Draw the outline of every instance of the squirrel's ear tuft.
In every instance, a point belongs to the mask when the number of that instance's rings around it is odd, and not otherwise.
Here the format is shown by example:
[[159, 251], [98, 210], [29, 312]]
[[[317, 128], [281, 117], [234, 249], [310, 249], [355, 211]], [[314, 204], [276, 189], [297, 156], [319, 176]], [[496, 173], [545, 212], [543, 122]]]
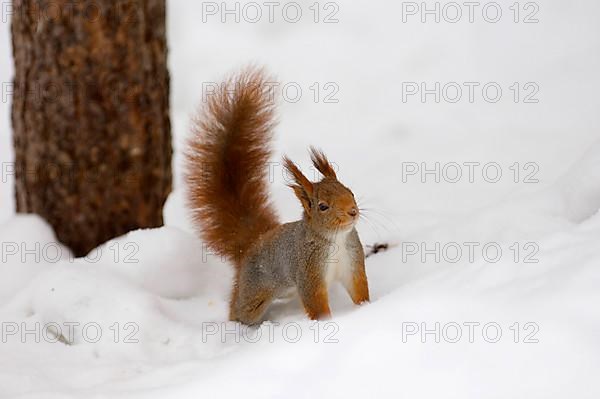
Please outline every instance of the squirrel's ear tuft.
[[288, 184], [293, 189], [296, 196], [301, 202], [303, 207], [307, 213], [310, 213], [311, 205], [311, 197], [313, 193], [313, 184], [306, 178], [295, 164], [288, 158], [284, 157], [283, 159], [285, 168], [292, 176], [294, 180], [295, 184]]
[[332, 166], [325, 155], [321, 150], [314, 148], [316, 147], [310, 147], [310, 153], [311, 159], [316, 169], [320, 171], [323, 176], [332, 178], [337, 179], [336, 174]]

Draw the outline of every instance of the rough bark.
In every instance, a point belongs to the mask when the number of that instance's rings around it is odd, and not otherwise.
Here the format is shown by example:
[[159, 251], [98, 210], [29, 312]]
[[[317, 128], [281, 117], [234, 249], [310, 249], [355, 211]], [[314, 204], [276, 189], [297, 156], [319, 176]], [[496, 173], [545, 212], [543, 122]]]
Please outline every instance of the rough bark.
[[91, 1], [71, 0], [13, 0], [12, 33], [15, 70], [12, 119], [15, 152], [16, 202], [18, 212], [39, 214], [52, 225], [59, 240], [69, 246], [77, 256], [83, 255], [101, 243], [134, 229], [163, 225], [162, 207], [171, 189], [171, 138], [169, 114], [169, 84], [165, 24], [165, 0], [95, 0]]

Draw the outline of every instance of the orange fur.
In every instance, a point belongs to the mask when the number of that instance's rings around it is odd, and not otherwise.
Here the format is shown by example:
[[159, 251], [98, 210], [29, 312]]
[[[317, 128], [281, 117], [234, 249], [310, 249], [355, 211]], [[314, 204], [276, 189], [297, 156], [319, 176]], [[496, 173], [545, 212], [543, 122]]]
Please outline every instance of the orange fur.
[[229, 259], [239, 268], [244, 257], [257, 238], [279, 225], [276, 214], [269, 201], [267, 183], [267, 163], [271, 155], [270, 144], [274, 122], [273, 117], [273, 101], [266, 85], [268, 81], [261, 70], [248, 69], [223, 84], [215, 95], [209, 96], [208, 101], [195, 123], [186, 155], [186, 178], [189, 189], [187, 200], [193, 213], [194, 224], [200, 227], [201, 236], [213, 250]]
[[310, 215], [311, 200], [310, 200], [313, 194], [314, 187], [312, 182], [311, 182], [306, 178], [295, 164], [285, 155], [283, 159], [284, 163], [284, 166], [288, 172], [292, 174], [295, 184], [288, 184], [293, 190], [296, 196], [300, 201], [305, 211], [305, 215]]
[[332, 178], [337, 179], [336, 174], [332, 166], [325, 155], [321, 150], [314, 148], [316, 147], [311, 147], [310, 150], [311, 159], [313, 164], [317, 170], [323, 174], [323, 176]]
[[349, 291], [351, 298], [355, 304], [359, 304], [370, 301], [367, 277], [363, 268], [362, 270], [358, 270], [354, 272], [353, 277], [352, 285]]
[[307, 274], [307, 279], [304, 285], [299, 287], [299, 292], [306, 314], [313, 320], [322, 320], [330, 317], [331, 315], [329, 304], [327, 287], [319, 273], [318, 267], [309, 267], [309, 270]]

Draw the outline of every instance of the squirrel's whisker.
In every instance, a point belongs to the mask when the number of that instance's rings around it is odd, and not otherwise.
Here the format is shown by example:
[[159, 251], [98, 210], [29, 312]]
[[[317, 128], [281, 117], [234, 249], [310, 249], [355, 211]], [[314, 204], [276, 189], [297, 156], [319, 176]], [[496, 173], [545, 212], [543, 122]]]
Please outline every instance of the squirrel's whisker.
[[366, 217], [364, 215], [360, 215], [359, 219], [360, 221], [364, 221], [369, 228], [376, 234], [378, 239], [381, 240], [382, 238], [380, 233], [377, 229], [375, 225]]
[[[396, 231], [400, 230], [398, 226], [394, 223], [391, 217], [387, 216], [379, 211], [371, 208], [364, 208], [360, 211], [366, 216], [370, 216], [374, 221], [378, 223], [383, 227], [389, 232], [393, 232], [386, 224], [390, 225]], [[375, 217], [383, 218], [383, 222], [379, 221]]]
[[388, 234], [393, 235], [394, 231], [392, 230], [387, 226], [375, 218], [372, 217], [372, 215], [367, 215], [363, 214], [362, 216], [365, 221], [366, 221], [376, 228], [375, 230], [379, 235], [379, 229], [385, 230], [384, 231]]

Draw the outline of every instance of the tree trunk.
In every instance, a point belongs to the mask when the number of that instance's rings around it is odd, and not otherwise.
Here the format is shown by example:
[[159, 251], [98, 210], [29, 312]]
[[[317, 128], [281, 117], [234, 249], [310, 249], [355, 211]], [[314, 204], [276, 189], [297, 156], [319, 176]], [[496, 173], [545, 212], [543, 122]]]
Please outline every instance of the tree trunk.
[[165, 0], [92, 0], [14, 0], [12, 22], [13, 53], [15, 62], [14, 97], [12, 107], [12, 124], [14, 129], [16, 200], [18, 213], [38, 213], [53, 226], [59, 240], [69, 246], [77, 256], [84, 255], [103, 242], [134, 229], [163, 225], [162, 208], [171, 188], [171, 138], [169, 114], [169, 84], [165, 24]]

